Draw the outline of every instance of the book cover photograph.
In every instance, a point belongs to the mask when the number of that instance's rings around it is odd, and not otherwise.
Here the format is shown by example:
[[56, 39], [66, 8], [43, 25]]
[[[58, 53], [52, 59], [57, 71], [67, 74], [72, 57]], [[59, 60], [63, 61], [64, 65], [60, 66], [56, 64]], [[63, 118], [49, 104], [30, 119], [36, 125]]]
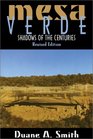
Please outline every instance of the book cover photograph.
[[93, 60], [92, 37], [92, 21], [93, 17], [92, 12], [92, 7], [93, 3], [92, 0], [32, 0], [1, 0], [0, 3], [0, 138], [3, 139], [38, 139], [36, 138], [43, 139], [76, 139], [92, 139], [93, 119]]

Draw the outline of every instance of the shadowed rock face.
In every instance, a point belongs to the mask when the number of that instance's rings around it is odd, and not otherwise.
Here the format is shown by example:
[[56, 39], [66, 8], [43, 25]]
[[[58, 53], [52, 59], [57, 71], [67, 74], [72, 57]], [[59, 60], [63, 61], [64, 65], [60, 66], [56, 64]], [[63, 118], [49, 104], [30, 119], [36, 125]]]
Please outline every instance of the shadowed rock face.
[[[63, 118], [69, 117], [73, 115], [76, 115], [78, 113], [77, 108], [78, 104], [73, 101], [72, 102], [70, 101], [72, 100], [59, 98], [55, 97], [57, 98], [41, 97], [34, 98], [36, 97], [34, 97], [29, 100], [24, 100], [14, 101], [11, 103], [6, 104], [6, 106], [5, 106], [9, 112], [10, 112], [14, 115], [18, 117], [21, 117], [25, 119], [26, 120], [37, 120], [41, 121], [46, 120], [59, 120]], [[24, 114], [24, 118], [23, 116]]]
[[[2, 87], [0, 91], [0, 97], [2, 102], [1, 103], [10, 114], [15, 117], [20, 118], [24, 121], [25, 120], [30, 121], [36, 121], [43, 122], [48, 120], [51, 121], [56, 121], [60, 123], [59, 121], [72, 117], [72, 121], [73, 121], [73, 117], [76, 116], [84, 118], [84, 116], [89, 107], [89, 104], [92, 99], [91, 95], [91, 91], [87, 92], [82, 92], [84, 86], [83, 85], [79, 86], [81, 85], [77, 86], [68, 86], [64, 88], [62, 87], [35, 87], [31, 86], [27, 87], [13, 87], [15, 86], [9, 87]], [[88, 89], [92, 90], [90, 84], [88, 88]], [[72, 128], [72, 123], [71, 126]]]
[[33, 98], [29, 98], [27, 101], [27, 99], [25, 100], [21, 99], [14, 101], [10, 102], [12, 103], [8, 103], [4, 106], [7, 107], [16, 105], [20, 105], [18, 106], [23, 105], [28, 105], [29, 106], [33, 105], [40, 106], [38, 105], [49, 106], [49, 105], [52, 106], [56, 106], [54, 105], [59, 106], [66, 106], [77, 107], [77, 105], [81, 105], [80, 104], [70, 99], [65, 99], [61, 98], [57, 97], [59, 98], [55, 97], [57, 98], [53, 97], [52, 98], [50, 97], [46, 98], [48, 97], [31, 97]]

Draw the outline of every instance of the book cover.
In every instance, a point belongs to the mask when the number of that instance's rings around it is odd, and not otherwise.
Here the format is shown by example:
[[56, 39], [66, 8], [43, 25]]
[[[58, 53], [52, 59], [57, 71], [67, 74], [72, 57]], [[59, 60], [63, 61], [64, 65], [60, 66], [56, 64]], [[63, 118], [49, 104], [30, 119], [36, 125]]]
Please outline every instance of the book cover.
[[93, 105], [93, 67], [93, 63], [92, 34], [92, 6], [93, 4], [92, 0], [24, 0], [1, 0], [0, 3], [0, 129], [1, 133], [0, 135], [1, 139], [39, 139], [63, 139], [67, 138], [88, 139], [92, 139], [93, 117], [92, 113]]

